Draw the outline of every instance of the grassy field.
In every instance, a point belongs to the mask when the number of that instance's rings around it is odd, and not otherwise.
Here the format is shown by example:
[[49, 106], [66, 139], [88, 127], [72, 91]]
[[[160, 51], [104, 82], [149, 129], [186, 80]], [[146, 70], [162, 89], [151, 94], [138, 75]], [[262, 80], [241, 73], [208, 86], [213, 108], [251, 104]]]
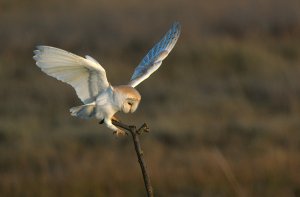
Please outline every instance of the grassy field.
[[175, 48], [157, 72], [137, 88], [143, 97], [137, 113], [128, 115], [118, 114], [124, 122], [137, 125], [147, 122], [151, 129], [150, 133], [140, 137], [156, 196], [285, 196], [289, 197], [300, 196], [300, 2], [296, 0], [281, 1], [277, 0], [211, 1], [194, 0], [186, 1], [156, 0], [148, 3], [135, 0], [131, 0], [121, 3], [117, 1], [77, 0], [72, 1], [2, 0], [0, 6], [0, 196], [25, 196], [32, 197], [73, 196], [145, 196], [144, 186], [130, 137], [115, 138], [110, 131], [95, 120], [85, 121], [70, 116], [69, 108], [81, 104], [72, 88], [42, 73], [36, 66], [32, 58], [34, 47], [41, 44], [59, 47], [80, 55], [90, 55], [99, 61], [106, 69], [109, 81], [114, 85], [127, 83], [135, 67], [146, 53], [177, 19], [182, 25], [182, 34]]

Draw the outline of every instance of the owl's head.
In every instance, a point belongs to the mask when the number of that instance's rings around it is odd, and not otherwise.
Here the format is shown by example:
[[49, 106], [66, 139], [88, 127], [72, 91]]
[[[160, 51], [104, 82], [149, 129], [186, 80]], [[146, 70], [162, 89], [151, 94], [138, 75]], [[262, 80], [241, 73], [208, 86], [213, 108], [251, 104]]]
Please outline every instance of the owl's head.
[[121, 100], [121, 109], [119, 109], [125, 113], [127, 113], [131, 112], [131, 113], [135, 112], [140, 102], [141, 98], [141, 96], [137, 90], [130, 86], [117, 86], [115, 89], [119, 96], [118, 96]]

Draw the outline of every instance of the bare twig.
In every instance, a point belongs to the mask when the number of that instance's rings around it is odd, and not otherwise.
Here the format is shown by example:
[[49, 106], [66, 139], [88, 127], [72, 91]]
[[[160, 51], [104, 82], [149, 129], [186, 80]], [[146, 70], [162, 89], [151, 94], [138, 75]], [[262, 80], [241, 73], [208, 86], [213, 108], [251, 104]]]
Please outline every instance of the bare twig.
[[147, 170], [146, 165], [143, 158], [143, 152], [141, 148], [139, 138], [138, 136], [143, 132], [149, 132], [149, 129], [146, 123], [145, 123], [138, 129], [136, 129], [136, 126], [130, 126], [120, 122], [113, 119], [112, 122], [115, 126], [119, 127], [128, 131], [131, 133], [134, 144], [135, 149], [141, 169], [143, 176], [144, 182], [148, 197], [153, 197], [153, 190]]

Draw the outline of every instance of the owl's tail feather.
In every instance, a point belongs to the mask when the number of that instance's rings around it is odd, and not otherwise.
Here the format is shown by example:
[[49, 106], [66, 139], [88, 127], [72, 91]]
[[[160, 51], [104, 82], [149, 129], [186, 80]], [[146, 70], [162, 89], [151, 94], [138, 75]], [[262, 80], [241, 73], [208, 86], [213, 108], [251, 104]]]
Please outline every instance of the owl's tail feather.
[[94, 117], [96, 113], [96, 106], [93, 102], [92, 104], [88, 104], [79, 106], [73, 107], [70, 109], [71, 115], [74, 116], [84, 119], [88, 119]]

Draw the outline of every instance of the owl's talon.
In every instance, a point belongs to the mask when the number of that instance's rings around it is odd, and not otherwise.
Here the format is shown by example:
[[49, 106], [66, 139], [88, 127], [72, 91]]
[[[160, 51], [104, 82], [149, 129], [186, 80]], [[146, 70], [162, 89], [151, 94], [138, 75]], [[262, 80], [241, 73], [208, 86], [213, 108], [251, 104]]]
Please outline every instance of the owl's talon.
[[120, 129], [117, 130], [112, 133], [116, 136], [116, 137], [128, 135], [126, 132]]
[[117, 122], [122, 122], [115, 116], [114, 115], [111, 119]]

